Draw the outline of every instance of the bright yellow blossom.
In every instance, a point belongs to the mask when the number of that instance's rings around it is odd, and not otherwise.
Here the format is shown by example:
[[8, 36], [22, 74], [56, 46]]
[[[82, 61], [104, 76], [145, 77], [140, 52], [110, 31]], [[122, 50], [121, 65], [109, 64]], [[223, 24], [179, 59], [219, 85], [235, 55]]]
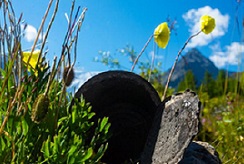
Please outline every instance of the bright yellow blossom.
[[170, 36], [170, 31], [167, 23], [165, 22], [163, 23], [162, 23], [156, 27], [156, 29], [154, 31], [154, 37], [155, 41], [159, 47], [164, 48], [167, 46]]
[[[38, 49], [36, 52], [35, 50], [32, 54], [31, 58], [30, 58], [28, 66], [27, 65], [28, 70], [33, 69], [35, 69], [37, 64], [39, 55], [40, 55], [40, 51]], [[31, 54], [31, 52], [23, 52], [22, 54], [22, 56], [23, 54], [22, 59], [25, 64], [27, 64], [29, 57]]]
[[202, 32], [206, 34], [208, 34], [212, 32], [214, 30], [215, 26], [215, 19], [210, 16], [206, 15], [203, 15], [200, 19], [200, 27]]

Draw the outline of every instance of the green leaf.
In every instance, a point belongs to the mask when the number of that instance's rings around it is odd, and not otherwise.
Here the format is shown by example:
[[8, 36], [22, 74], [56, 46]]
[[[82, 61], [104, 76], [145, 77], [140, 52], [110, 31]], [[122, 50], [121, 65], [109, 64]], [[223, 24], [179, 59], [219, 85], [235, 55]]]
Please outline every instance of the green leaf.
[[19, 142], [18, 145], [19, 148], [18, 149], [16, 153], [14, 154], [18, 154], [19, 158], [19, 159], [23, 158], [25, 154], [24, 151], [24, 147], [23, 142]]
[[105, 134], [107, 134], [109, 129], [111, 125], [110, 123], [107, 123], [104, 129]]
[[18, 123], [18, 126], [16, 126], [16, 130], [19, 136], [20, 135], [23, 133], [21, 126], [21, 123]]
[[91, 119], [95, 114], [96, 113], [92, 112], [88, 114], [88, 119]]
[[0, 137], [1, 143], [0, 142], [1, 147], [0, 145], [2, 151], [4, 151], [6, 146], [5, 142], [3, 138], [4, 137]]
[[27, 123], [25, 119], [22, 119], [22, 123], [23, 133], [22, 131], [23, 135], [25, 135], [26, 136], [28, 132], [28, 130], [29, 128]]
[[95, 156], [93, 160], [94, 160], [95, 163], [98, 163], [101, 158], [102, 158], [104, 154], [107, 149], [108, 145], [108, 143], [104, 144], [106, 145], [102, 144], [99, 148], [98, 151]]
[[68, 119], [68, 117], [66, 116], [63, 117], [58, 120], [58, 127], [63, 126], [64, 126], [65, 123]]
[[86, 161], [90, 158], [91, 158], [91, 157], [93, 153], [93, 149], [90, 147], [87, 151], [83, 158], [82, 158], [81, 162], [85, 162]]
[[59, 136], [54, 136], [54, 144], [53, 151], [54, 153], [58, 153], [59, 147], [59, 143], [60, 145], [59, 140]]
[[40, 150], [44, 153], [44, 157], [46, 158], [49, 158], [50, 154], [49, 147], [50, 149], [50, 138], [48, 138], [48, 140], [43, 143], [42, 150]]
[[76, 115], [76, 110], [72, 111], [72, 123], [75, 123]]
[[100, 132], [102, 132], [104, 128], [108, 121], [108, 117], [104, 117], [101, 122], [100, 124], [99, 131]]
[[69, 157], [67, 162], [69, 163], [67, 164], [74, 164], [75, 162], [75, 157], [73, 156], [71, 156]]
[[71, 157], [77, 149], [77, 146], [73, 145], [72, 145], [68, 153], [68, 156]]

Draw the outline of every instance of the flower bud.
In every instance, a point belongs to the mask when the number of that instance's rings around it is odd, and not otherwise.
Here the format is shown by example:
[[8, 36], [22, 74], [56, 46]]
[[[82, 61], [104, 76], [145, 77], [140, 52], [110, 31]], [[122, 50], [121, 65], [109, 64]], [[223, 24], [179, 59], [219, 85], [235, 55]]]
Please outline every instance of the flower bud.
[[67, 66], [69, 67], [66, 67], [64, 68], [63, 77], [64, 82], [66, 86], [70, 86], [74, 78], [74, 72], [73, 67]]
[[44, 119], [48, 112], [49, 104], [49, 100], [47, 96], [43, 94], [40, 94], [35, 101], [33, 105], [31, 117], [32, 121], [36, 123], [39, 123]]

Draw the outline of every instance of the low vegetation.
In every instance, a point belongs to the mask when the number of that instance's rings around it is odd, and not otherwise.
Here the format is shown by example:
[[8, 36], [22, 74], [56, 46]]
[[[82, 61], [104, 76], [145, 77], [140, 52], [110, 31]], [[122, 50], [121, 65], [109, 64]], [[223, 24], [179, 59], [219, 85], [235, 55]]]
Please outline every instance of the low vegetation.
[[[1, 85], [0, 97], [0, 163], [95, 163], [99, 163], [108, 146], [107, 142], [109, 126], [108, 118], [102, 118], [98, 120], [93, 120], [95, 113], [92, 112], [92, 107], [81, 98], [81, 101], [75, 100], [71, 107], [72, 95], [66, 92], [66, 88], [73, 80], [72, 73], [75, 62], [71, 64], [70, 59], [71, 54], [76, 55], [76, 45], [79, 32], [84, 16], [86, 8], [80, 13], [78, 9], [76, 15], [79, 14], [82, 19], [78, 20], [72, 17], [74, 9], [74, 2], [72, 5], [70, 15], [71, 23], [78, 23], [72, 28], [68, 27], [66, 38], [64, 38], [64, 44], [60, 46], [63, 53], [58, 60], [55, 56], [52, 67], [46, 62], [44, 48], [46, 43], [45, 38], [41, 42], [39, 48], [34, 44], [31, 52], [22, 52], [21, 43], [21, 15], [18, 19], [15, 15], [11, 1], [0, 1], [0, 9], [3, 14], [3, 24], [0, 24], [0, 30], [1, 34], [0, 41], [0, 87]], [[51, 19], [55, 18], [55, 10]], [[50, 20], [49, 29], [53, 21]], [[61, 77], [61, 71], [65, 73]], [[42, 24], [39, 30], [42, 31]]]
[[[93, 120], [95, 113], [92, 112], [92, 107], [81, 98], [81, 101], [75, 100], [71, 107], [72, 95], [66, 92], [66, 87], [73, 81], [73, 69], [76, 57], [76, 49], [79, 32], [83, 22], [86, 8], [80, 14], [80, 7], [74, 14], [74, 2], [71, 4], [70, 19], [67, 29], [67, 34], [62, 45], [60, 45], [61, 53], [60, 58], [55, 57], [51, 67], [46, 61], [44, 48], [46, 43], [46, 38], [51, 27], [57, 11], [54, 10], [48, 26], [46, 30], [47, 32], [39, 47], [36, 46], [39, 35], [30, 52], [23, 52], [21, 46], [21, 31], [22, 15], [16, 18], [11, 1], [0, 1], [0, 9], [3, 14], [3, 24], [0, 24], [0, 31], [1, 35], [0, 40], [0, 84], [1, 88], [0, 97], [0, 163], [99, 163], [107, 148], [107, 140], [109, 136], [109, 118], [101, 118], [98, 120]], [[135, 50], [128, 45], [121, 54], [129, 57], [132, 66], [137, 63], [138, 73], [152, 84], [158, 92], [160, 96], [170, 95], [176, 92], [190, 88], [197, 92], [202, 103], [202, 112], [201, 116], [202, 128], [196, 139], [208, 142], [214, 146], [217, 150], [223, 163], [244, 163], [243, 153], [244, 149], [244, 74], [236, 74], [228, 77], [225, 71], [220, 71], [217, 79], [213, 79], [207, 71], [205, 75], [204, 80], [200, 86], [196, 86], [194, 76], [191, 72], [187, 72], [183, 81], [179, 84], [178, 88], [168, 88], [162, 82], [163, 73], [161, 70], [161, 63], [157, 63], [153, 68], [151, 62], [143, 62], [137, 61]], [[113, 68], [118, 68], [122, 65], [114, 56], [101, 54], [96, 60]], [[38, 36], [43, 29], [43, 24], [39, 27]], [[38, 60], [32, 61], [33, 55], [37, 55]], [[74, 63], [70, 63], [71, 54], [73, 54]], [[49, 12], [48, 9], [44, 17], [44, 23]], [[166, 40], [161, 47], [167, 46]], [[59, 1], [57, 1], [55, 9], [57, 9]], [[166, 28], [164, 23], [162, 28]], [[160, 37], [160, 33], [156, 36]]]

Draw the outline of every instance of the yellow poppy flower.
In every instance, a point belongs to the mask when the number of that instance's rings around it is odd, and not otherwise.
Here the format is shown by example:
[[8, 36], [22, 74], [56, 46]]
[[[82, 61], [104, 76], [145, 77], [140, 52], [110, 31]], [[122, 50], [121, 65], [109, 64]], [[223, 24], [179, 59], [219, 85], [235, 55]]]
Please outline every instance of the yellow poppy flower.
[[[35, 69], [38, 61], [38, 59], [40, 52], [38, 49], [37, 51], [35, 51], [33, 52], [31, 57], [29, 61], [28, 68], [27, 66], [28, 70], [33, 69]], [[27, 64], [29, 57], [31, 54], [31, 52], [22, 52], [22, 59], [25, 64]]]
[[154, 39], [158, 46], [162, 48], [165, 48], [167, 46], [170, 36], [170, 31], [167, 23], [165, 22], [163, 23], [162, 23], [155, 28], [154, 33]]
[[200, 27], [202, 32], [206, 34], [208, 34], [212, 32], [214, 30], [215, 26], [215, 19], [210, 16], [206, 15], [203, 15], [200, 19]]

